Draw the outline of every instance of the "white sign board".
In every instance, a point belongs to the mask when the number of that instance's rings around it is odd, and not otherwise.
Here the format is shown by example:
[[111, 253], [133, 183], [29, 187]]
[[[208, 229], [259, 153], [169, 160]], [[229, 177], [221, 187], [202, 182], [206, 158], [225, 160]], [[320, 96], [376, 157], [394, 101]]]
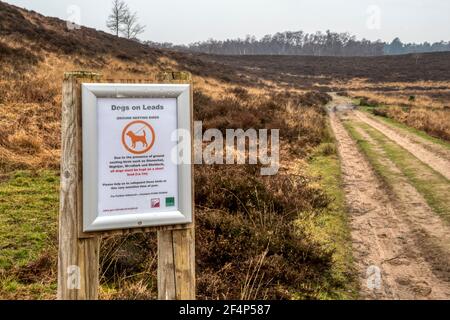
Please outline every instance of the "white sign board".
[[186, 159], [186, 153], [182, 159], [181, 153], [189, 152], [189, 161], [192, 141], [184, 142], [182, 152], [180, 148], [180, 133], [191, 132], [191, 106], [189, 85], [95, 84], [82, 84], [83, 130], [83, 231], [95, 231], [189, 223], [192, 222], [192, 167], [190, 163], [183, 163]]

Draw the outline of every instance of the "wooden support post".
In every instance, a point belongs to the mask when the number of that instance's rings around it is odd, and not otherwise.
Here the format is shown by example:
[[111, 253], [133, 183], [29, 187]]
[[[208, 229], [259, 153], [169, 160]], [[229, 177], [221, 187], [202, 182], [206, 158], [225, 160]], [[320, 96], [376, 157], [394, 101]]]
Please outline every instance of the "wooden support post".
[[[196, 297], [195, 274], [195, 221], [185, 229], [179, 230], [162, 230], [158, 231], [158, 298], [161, 300], [194, 300]], [[191, 74], [184, 72], [166, 72], [157, 74], [156, 81], [166, 83], [192, 83]], [[191, 207], [194, 213], [194, 202]], [[193, 106], [192, 95], [191, 91], [191, 103]], [[191, 121], [193, 118], [193, 114], [191, 114]], [[191, 135], [193, 138], [193, 131]]]
[[59, 230], [58, 277], [58, 290], [57, 297], [61, 300], [93, 300], [98, 298], [99, 270], [99, 251], [100, 237], [95, 235], [79, 237], [82, 232], [82, 162], [81, 82], [92, 82], [100, 77], [96, 74], [83, 72], [65, 73], [63, 85], [61, 159], [61, 180]]
[[190, 228], [184, 230], [162, 231], [158, 231], [158, 298], [161, 300], [195, 300], [195, 246], [194, 229]]

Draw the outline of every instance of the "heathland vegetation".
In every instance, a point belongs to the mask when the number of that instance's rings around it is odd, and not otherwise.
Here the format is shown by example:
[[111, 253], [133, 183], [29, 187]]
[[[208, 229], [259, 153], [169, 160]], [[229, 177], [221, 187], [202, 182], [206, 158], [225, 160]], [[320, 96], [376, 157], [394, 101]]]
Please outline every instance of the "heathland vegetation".
[[[193, 73], [195, 89], [194, 97], [195, 119], [203, 121], [204, 129], [251, 128], [281, 128], [281, 170], [277, 176], [262, 177], [258, 166], [214, 166], [200, 165], [195, 168], [195, 190], [197, 233], [197, 269], [198, 297], [207, 299], [292, 298], [331, 298], [348, 297], [355, 294], [353, 284], [346, 275], [351, 273], [347, 228], [342, 217], [342, 203], [336, 206], [335, 197], [323, 188], [319, 167], [311, 176], [306, 169], [306, 163], [315, 157], [329, 157], [330, 161], [336, 161], [333, 148], [322, 146], [329, 137], [324, 106], [330, 98], [327, 94], [313, 91], [301, 91], [283, 87], [268, 90], [262, 79], [241, 75], [231, 67], [221, 66], [194, 57], [151, 49], [134, 41], [122, 39], [89, 29], [67, 30], [63, 21], [48, 18], [0, 2], [0, 71], [0, 125], [0, 166], [1, 172], [0, 201], [0, 297], [5, 298], [55, 298], [57, 231], [62, 70], [84, 69], [101, 73], [105, 79], [151, 79], [155, 73], [165, 70], [189, 70]], [[103, 239], [101, 251], [101, 297], [115, 299], [156, 298], [156, 239], [153, 233]], [[312, 228], [321, 229], [327, 237], [318, 238]], [[338, 226], [325, 222], [339, 220]], [[334, 233], [341, 240], [334, 243]]]
[[[69, 30], [63, 21], [0, 3], [0, 298], [54, 298], [56, 289], [57, 219], [58, 212], [61, 98], [62, 72], [82, 69], [101, 73], [104, 79], [153, 79], [156, 73], [169, 70], [189, 71], [193, 74], [195, 119], [203, 122], [203, 129], [280, 129], [281, 149], [281, 168], [277, 176], [261, 177], [259, 165], [219, 166], [196, 165], [195, 182], [198, 297], [206, 299], [278, 299], [303, 298], [320, 299], [357, 297], [350, 233], [335, 142], [330, 131], [325, 106], [331, 98], [327, 92], [334, 91], [358, 99], [362, 105], [374, 104], [377, 111], [399, 121], [443, 138], [448, 134], [448, 113], [450, 53], [440, 53], [374, 57], [248, 56], [220, 56], [152, 48], [144, 44], [87, 28]], [[101, 251], [101, 299], [156, 298], [156, 238], [153, 233], [103, 239]], [[397, 104], [402, 112], [390, 108]]]

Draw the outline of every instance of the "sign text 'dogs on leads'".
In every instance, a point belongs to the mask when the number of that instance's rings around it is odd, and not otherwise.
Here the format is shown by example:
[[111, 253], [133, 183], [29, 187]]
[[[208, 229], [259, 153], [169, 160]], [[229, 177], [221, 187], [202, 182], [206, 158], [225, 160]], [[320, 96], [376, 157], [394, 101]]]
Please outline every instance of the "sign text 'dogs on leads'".
[[156, 110], [164, 110], [164, 106], [159, 104], [157, 105], [130, 105], [113, 105], [115, 104], [111, 105], [111, 110], [113, 111], [117, 111], [126, 112], [131, 110], [134, 111], [145, 110], [149, 111]]

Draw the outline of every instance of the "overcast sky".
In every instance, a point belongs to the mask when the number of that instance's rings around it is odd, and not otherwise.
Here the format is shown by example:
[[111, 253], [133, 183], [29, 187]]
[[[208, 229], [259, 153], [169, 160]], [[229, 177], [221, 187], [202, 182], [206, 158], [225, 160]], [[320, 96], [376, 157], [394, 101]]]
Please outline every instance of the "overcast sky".
[[[414, 42], [450, 40], [450, 0], [444, 0], [125, 0], [131, 9], [138, 12], [141, 22], [147, 26], [147, 31], [139, 38], [158, 42], [189, 43], [210, 38], [221, 39], [243, 37], [248, 33], [260, 37], [266, 34], [289, 30], [291, 31], [302, 30], [306, 32], [324, 31], [328, 29], [339, 32], [347, 31], [360, 38], [364, 37], [373, 40], [380, 39], [388, 42], [398, 35], [404, 42]], [[106, 30], [105, 22], [111, 8], [111, 0], [6, 0], [6, 2], [38, 12], [48, 16], [54, 16], [67, 20], [71, 17], [80, 17], [81, 24], [98, 29]]]

